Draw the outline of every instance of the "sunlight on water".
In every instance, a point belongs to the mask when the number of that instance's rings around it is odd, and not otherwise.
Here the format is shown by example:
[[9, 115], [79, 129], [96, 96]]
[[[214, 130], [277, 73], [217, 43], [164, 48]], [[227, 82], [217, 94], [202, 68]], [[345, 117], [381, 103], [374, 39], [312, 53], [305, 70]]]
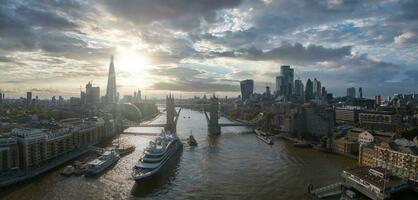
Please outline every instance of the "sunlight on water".
[[[224, 199], [305, 199], [304, 192], [308, 184], [323, 185], [338, 181], [340, 172], [343, 168], [355, 165], [356, 161], [333, 155], [324, 154], [308, 149], [297, 149], [288, 143], [279, 140], [272, 146], [267, 145], [249, 133], [250, 129], [239, 127], [223, 127], [221, 136], [208, 136], [206, 120], [203, 114], [195, 111], [183, 109], [179, 118], [177, 129], [178, 134], [184, 143], [191, 130], [198, 143], [198, 147], [190, 147], [185, 144], [183, 151], [176, 159], [171, 160], [170, 167], [159, 177], [144, 184], [136, 184], [130, 176], [131, 170], [147, 145], [154, 136], [143, 136], [125, 135], [121, 136], [121, 142], [134, 144], [137, 148], [133, 153], [121, 158], [119, 162], [101, 176], [96, 178], [75, 177], [65, 178], [60, 176], [61, 168], [37, 179], [24, 183], [15, 189], [11, 188], [4, 192], [1, 199], [114, 199], [214, 199], [222, 197]], [[161, 115], [151, 123], [165, 123], [165, 116]], [[228, 119], [221, 118], [221, 122], [228, 122]], [[143, 128], [144, 132], [151, 128]]]

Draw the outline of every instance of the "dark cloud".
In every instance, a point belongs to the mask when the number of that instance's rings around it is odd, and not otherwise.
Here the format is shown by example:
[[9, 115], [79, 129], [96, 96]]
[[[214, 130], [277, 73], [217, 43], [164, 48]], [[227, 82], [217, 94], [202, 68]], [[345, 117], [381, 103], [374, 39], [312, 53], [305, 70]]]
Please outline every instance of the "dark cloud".
[[407, 81], [408, 83], [412, 83], [410, 82], [417, 84], [418, 84], [418, 70], [407, 70], [405, 73], [405, 74], [407, 77], [405, 81]]
[[223, 52], [211, 52], [212, 56], [219, 57], [241, 57], [252, 60], [278, 60], [289, 61], [297, 63], [304, 62], [311, 62], [328, 61], [339, 60], [345, 57], [351, 55], [351, 46], [346, 46], [338, 48], [327, 48], [323, 46], [319, 45], [312, 45], [304, 46], [299, 43], [291, 44], [287, 43], [283, 43], [280, 47], [273, 48], [273, 49], [264, 51], [253, 47], [246, 49], [242, 49], [233, 51]]
[[150, 71], [153, 75], [162, 76], [166, 76], [170, 81], [159, 81], [153, 84], [152, 89], [159, 90], [185, 91], [190, 92], [202, 92], [225, 91], [239, 91], [238, 85], [228, 83], [228, 84], [221, 83], [227, 81], [218, 80], [213, 77], [208, 77], [206, 72], [186, 67], [174, 67], [160, 66]]
[[403, 1], [401, 7], [401, 13], [399, 17], [402, 19], [411, 20], [418, 20], [418, 11], [417, 13], [418, 7], [418, 1], [414, 0], [405, 0], [407, 1]]
[[141, 25], [157, 21], [168, 21], [172, 22], [173, 28], [178, 27], [187, 28], [189, 29], [200, 25], [200, 19], [202, 18], [209, 22], [214, 21], [216, 11], [227, 8], [231, 8], [239, 5], [242, 0], [173, 0], [169, 1], [161, 0], [155, 0], [151, 1], [145, 0], [127, 0], [122, 2], [110, 0], [105, 1], [106, 6], [114, 15], [122, 17], [125, 19]]

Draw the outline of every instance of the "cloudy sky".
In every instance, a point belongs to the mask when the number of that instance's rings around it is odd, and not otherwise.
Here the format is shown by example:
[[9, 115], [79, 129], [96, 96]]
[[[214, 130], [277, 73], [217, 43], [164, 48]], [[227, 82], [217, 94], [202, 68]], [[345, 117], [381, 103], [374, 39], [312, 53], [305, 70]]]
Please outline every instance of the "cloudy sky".
[[237, 95], [239, 90], [239, 80], [250, 78], [255, 80], [257, 90], [261, 91], [266, 84], [271, 84], [274, 90], [274, 78], [278, 73], [280, 65], [288, 64], [295, 68], [295, 76], [303, 80], [315, 77], [321, 80], [328, 90], [341, 96], [349, 86], [362, 86], [367, 97], [378, 94], [389, 95], [395, 93], [418, 92], [418, 1], [380, 0], [170, 0], [0, 0], [0, 89], [10, 96], [22, 96], [29, 90], [42, 97], [49, 97], [53, 95], [77, 96], [88, 80], [101, 87], [104, 96], [110, 55], [114, 53], [118, 88], [121, 94], [129, 94], [138, 88], [150, 96], [160, 96], [170, 91], [187, 96], [217, 91], [221, 95]]

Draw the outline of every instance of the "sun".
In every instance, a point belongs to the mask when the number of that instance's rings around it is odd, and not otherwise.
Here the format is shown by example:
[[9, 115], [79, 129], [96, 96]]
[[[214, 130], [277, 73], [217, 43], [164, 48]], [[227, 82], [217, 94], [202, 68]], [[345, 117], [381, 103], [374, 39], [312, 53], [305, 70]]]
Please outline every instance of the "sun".
[[118, 51], [115, 57], [115, 65], [117, 65], [119, 69], [127, 72], [132, 73], [142, 72], [147, 69], [148, 69], [150, 64], [148, 58], [142, 54], [141, 53], [138, 49], [130, 48], [123, 48], [119, 50]]
[[119, 48], [116, 52], [114, 59], [114, 62], [117, 73], [122, 72], [118, 80], [120, 84], [126, 86], [124, 87], [130, 88], [129, 91], [139, 88], [146, 88], [153, 84], [150, 79], [149, 70], [151, 68], [151, 64], [148, 58], [137, 48]]

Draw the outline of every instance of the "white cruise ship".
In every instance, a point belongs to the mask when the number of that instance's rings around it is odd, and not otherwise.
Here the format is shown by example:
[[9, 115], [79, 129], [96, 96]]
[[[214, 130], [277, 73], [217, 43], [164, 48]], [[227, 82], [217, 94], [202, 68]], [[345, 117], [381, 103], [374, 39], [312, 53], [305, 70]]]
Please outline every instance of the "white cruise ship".
[[107, 150], [100, 156], [96, 159], [92, 161], [89, 162], [86, 166], [86, 174], [87, 176], [91, 176], [96, 175], [102, 172], [113, 164], [117, 162], [119, 159], [120, 158], [119, 154], [112, 150]]
[[173, 134], [162, 132], [160, 136], [153, 141], [151, 141], [148, 147], [144, 151], [144, 153], [137, 163], [133, 168], [132, 177], [136, 182], [140, 182], [147, 179], [158, 175], [161, 171], [167, 164], [169, 160], [182, 150], [183, 145], [175, 133]]

